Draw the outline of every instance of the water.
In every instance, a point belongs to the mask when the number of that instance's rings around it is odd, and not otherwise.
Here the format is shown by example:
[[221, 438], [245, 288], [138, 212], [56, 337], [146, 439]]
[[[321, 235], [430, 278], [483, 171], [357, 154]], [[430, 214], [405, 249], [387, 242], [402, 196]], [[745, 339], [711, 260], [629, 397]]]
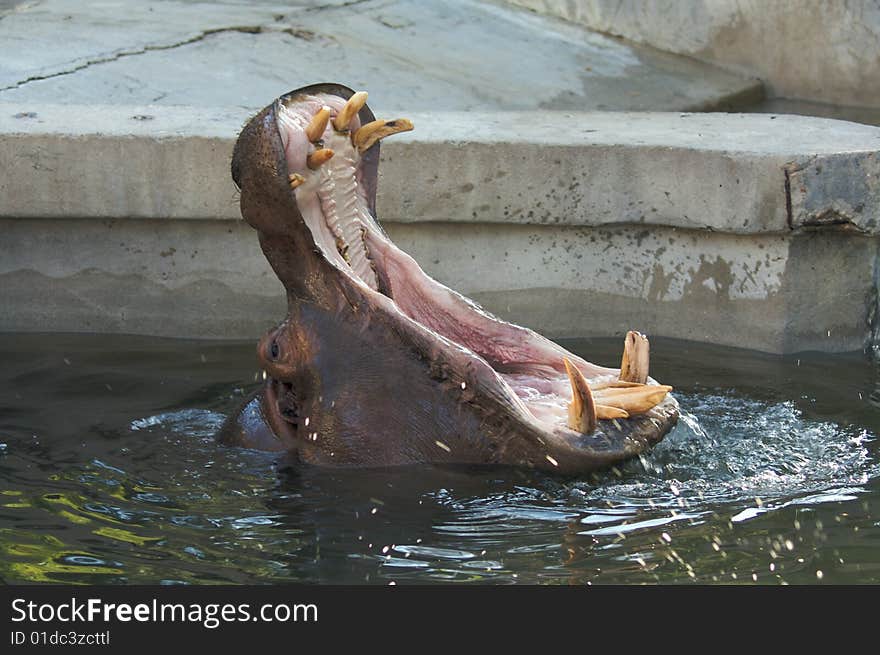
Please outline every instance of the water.
[[[57, 582], [90, 584], [487, 582], [492, 583], [880, 583], [880, 505], [877, 368], [862, 355], [774, 357], [751, 352], [654, 339], [651, 372], [673, 386], [684, 412], [680, 425], [652, 452], [617, 469], [582, 479], [560, 479], [522, 471], [419, 468], [363, 471], [302, 470], [279, 476], [268, 454], [216, 447], [211, 435], [243, 395], [256, 385], [255, 344], [80, 335], [0, 335], [0, 576], [5, 582]], [[612, 364], [619, 358], [620, 340], [583, 340], [564, 344], [597, 363]]]
[[740, 110], [746, 112], [781, 114], [790, 114], [828, 118], [880, 126], [880, 108], [874, 107], [861, 107], [829, 104], [800, 99], [786, 98], [768, 98], [755, 105]]

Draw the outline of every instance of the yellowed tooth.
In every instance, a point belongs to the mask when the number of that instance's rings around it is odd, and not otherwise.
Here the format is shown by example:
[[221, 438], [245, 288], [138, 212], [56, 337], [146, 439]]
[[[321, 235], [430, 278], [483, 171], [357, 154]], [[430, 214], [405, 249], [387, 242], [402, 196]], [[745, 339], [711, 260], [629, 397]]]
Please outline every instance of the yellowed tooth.
[[625, 390], [632, 393], [605, 395], [599, 398], [602, 404], [612, 407], [615, 407], [626, 411], [631, 415], [643, 413], [660, 403], [672, 388], [664, 385], [649, 385], [640, 389]]
[[413, 125], [411, 121], [405, 118], [401, 118], [389, 121], [381, 120], [373, 121], [362, 126], [353, 133], [352, 137], [352, 141], [359, 151], [362, 154], [379, 140], [393, 134], [413, 130]]
[[292, 189], [296, 188], [305, 182], [305, 178], [300, 174], [296, 173], [289, 174], [289, 182]]
[[348, 130], [353, 119], [365, 104], [368, 96], [367, 92], [361, 91], [353, 94], [349, 99], [333, 121], [334, 128], [338, 131], [343, 132]]
[[634, 331], [629, 331], [625, 337], [619, 380], [627, 382], [646, 383], [649, 371], [649, 343], [646, 336]]
[[598, 419], [606, 420], [620, 418], [628, 418], [630, 413], [620, 408], [599, 404], [595, 404]]
[[593, 393], [596, 398], [603, 397], [601, 398], [621, 396], [633, 396], [649, 392], [654, 393], [660, 390], [672, 391], [673, 387], [666, 385], [645, 385], [639, 384], [634, 386], [622, 387], [611, 387], [598, 390], [593, 389]]
[[315, 170], [325, 163], [335, 155], [334, 151], [330, 149], [325, 148], [314, 151], [314, 152], [307, 156], [307, 165], [310, 169]]
[[331, 107], [324, 106], [315, 114], [309, 124], [305, 129], [305, 133], [309, 141], [314, 143], [321, 140], [330, 118], [331, 114]]
[[581, 372], [566, 358], [562, 358], [571, 384], [573, 397], [568, 408], [568, 427], [584, 434], [590, 434], [595, 430], [597, 423], [597, 413], [589, 385]]
[[641, 383], [632, 382], [628, 382], [620, 380], [612, 380], [598, 383], [591, 384], [591, 390], [594, 392], [601, 390], [612, 388], [621, 388], [640, 387], [645, 385]]

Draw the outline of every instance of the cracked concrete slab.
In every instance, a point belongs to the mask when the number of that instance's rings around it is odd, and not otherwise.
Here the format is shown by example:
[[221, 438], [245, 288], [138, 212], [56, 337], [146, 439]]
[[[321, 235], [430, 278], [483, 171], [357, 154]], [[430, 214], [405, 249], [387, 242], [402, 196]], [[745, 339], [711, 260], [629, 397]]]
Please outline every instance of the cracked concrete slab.
[[522, 109], [695, 110], [741, 106], [761, 99], [761, 83], [692, 60], [633, 45], [558, 20], [490, 2], [459, 0], [443, 3], [426, 3], [415, 0], [370, 0], [358, 2], [191, 2], [173, 0], [133, 3], [93, 0], [73, 4], [59, 0], [17, 4], [0, 22], [0, 102], [56, 102], [116, 104], [166, 104], [260, 108], [270, 98], [307, 83], [331, 79], [371, 90], [378, 110]]

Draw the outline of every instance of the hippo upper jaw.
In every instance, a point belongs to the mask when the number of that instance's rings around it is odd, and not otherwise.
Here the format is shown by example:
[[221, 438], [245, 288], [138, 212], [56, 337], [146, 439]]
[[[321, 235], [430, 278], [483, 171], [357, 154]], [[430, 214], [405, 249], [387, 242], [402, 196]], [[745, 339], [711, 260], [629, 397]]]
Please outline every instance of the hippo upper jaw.
[[[677, 405], [665, 388], [647, 378], [647, 343], [630, 336], [625, 357], [633, 370], [620, 381], [621, 371], [592, 365], [534, 332], [494, 317], [465, 297], [434, 280], [389, 240], [375, 219], [375, 198], [380, 137], [412, 128], [407, 120], [375, 121], [362, 96], [338, 85], [314, 85], [285, 95], [254, 118], [243, 130], [233, 155], [233, 177], [241, 191], [241, 214], [259, 233], [262, 249], [288, 293], [288, 318], [261, 340], [257, 353], [270, 379], [259, 406], [277, 441], [271, 449], [286, 449], [307, 462], [339, 466], [360, 466], [431, 462], [513, 464], [574, 473], [603, 467], [636, 454], [662, 438], [677, 420]], [[240, 443], [263, 447], [243, 431]]]

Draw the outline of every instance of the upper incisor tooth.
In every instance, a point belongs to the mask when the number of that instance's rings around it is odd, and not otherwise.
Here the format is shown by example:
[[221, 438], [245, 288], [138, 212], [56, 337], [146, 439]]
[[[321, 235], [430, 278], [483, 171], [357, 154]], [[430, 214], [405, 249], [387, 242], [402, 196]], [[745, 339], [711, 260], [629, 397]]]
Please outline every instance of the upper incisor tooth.
[[413, 125], [411, 121], [404, 118], [387, 121], [379, 119], [366, 124], [357, 129], [352, 136], [353, 143], [358, 149], [361, 155], [379, 140], [393, 134], [413, 130]]
[[324, 106], [315, 114], [305, 130], [306, 135], [309, 141], [313, 143], [321, 139], [329, 121], [331, 113], [331, 107]]
[[307, 160], [307, 165], [310, 169], [315, 170], [335, 155], [334, 150], [325, 148], [323, 149], [319, 149], [308, 155]]
[[349, 129], [350, 124], [354, 118], [365, 104], [368, 96], [367, 92], [360, 91], [353, 94], [349, 99], [333, 121], [334, 128], [338, 131], [344, 132]]

